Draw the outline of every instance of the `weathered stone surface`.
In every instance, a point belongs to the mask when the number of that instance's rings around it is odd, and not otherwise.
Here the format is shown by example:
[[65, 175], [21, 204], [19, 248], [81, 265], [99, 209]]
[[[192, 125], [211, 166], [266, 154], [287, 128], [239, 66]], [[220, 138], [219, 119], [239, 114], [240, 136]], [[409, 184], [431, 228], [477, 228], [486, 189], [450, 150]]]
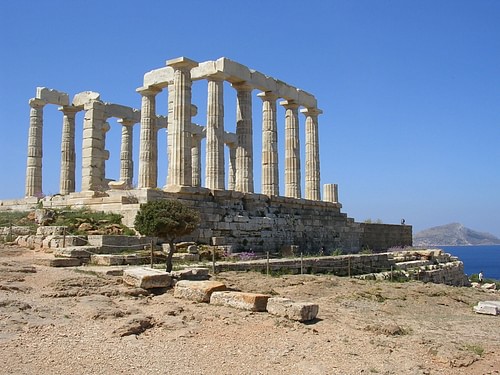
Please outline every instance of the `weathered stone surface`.
[[133, 268], [124, 270], [123, 275], [123, 279], [124, 283], [140, 288], [146, 289], [161, 288], [167, 288], [171, 286], [172, 279], [171, 276], [163, 271], [153, 269], [143, 268]]
[[176, 271], [172, 271], [170, 274], [174, 279], [183, 280], [205, 280], [209, 278], [209, 272], [208, 268], [204, 268], [198, 267], [200, 268], [187, 268], [183, 270]]
[[472, 307], [476, 313], [491, 315], [500, 315], [500, 301], [480, 301], [477, 306]]
[[80, 266], [82, 262], [79, 258], [64, 257], [62, 258], [56, 258], [40, 259], [36, 259], [35, 263], [38, 264], [53, 267], [71, 267]]
[[187, 299], [192, 301], [201, 302], [209, 302], [213, 293], [218, 291], [222, 291], [227, 289], [224, 283], [213, 281], [200, 281], [182, 280], [177, 282], [174, 289], [174, 297], [179, 298]]
[[266, 311], [267, 303], [270, 297], [269, 295], [254, 293], [248, 293], [232, 291], [224, 291], [220, 292], [214, 292], [210, 298], [210, 303], [215, 305], [219, 305], [228, 306], [244, 310], [257, 311]]
[[319, 305], [314, 303], [300, 302], [295, 302], [287, 298], [273, 297], [268, 300], [267, 307], [267, 311], [271, 314], [280, 316], [285, 317], [289, 319], [303, 322], [308, 321], [315, 319], [318, 313], [319, 309]]
[[97, 250], [96, 248], [87, 246], [75, 246], [77, 247], [56, 248], [54, 251], [54, 255], [58, 257], [69, 257], [83, 259], [90, 259], [91, 255]]

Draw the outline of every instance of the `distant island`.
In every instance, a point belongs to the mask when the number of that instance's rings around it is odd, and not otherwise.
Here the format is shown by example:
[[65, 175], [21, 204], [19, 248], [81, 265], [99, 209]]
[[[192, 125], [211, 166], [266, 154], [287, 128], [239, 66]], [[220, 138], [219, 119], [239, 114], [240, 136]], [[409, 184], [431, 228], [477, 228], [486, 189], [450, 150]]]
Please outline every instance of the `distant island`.
[[500, 239], [489, 233], [480, 232], [467, 228], [459, 223], [452, 223], [446, 225], [438, 226], [423, 230], [417, 233], [413, 236], [413, 242], [414, 246], [433, 246], [437, 245], [450, 246], [475, 245], [493, 245], [500, 244]]

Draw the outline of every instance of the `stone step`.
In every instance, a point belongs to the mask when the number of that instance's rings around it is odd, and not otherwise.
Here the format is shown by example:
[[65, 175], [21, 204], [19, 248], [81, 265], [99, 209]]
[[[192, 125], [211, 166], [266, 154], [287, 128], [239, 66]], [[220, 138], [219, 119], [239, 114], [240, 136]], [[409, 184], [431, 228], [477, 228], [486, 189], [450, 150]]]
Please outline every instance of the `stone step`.
[[68, 257], [84, 259], [90, 259], [92, 254], [95, 253], [98, 249], [94, 247], [88, 246], [75, 246], [77, 247], [55, 248], [53, 254], [57, 257]]
[[90, 259], [92, 264], [105, 266], [126, 265], [134, 265], [145, 264], [150, 262], [150, 257], [140, 256], [136, 254], [117, 255], [113, 254], [92, 254]]
[[199, 281], [185, 280], [181, 280], [176, 283], [174, 290], [174, 297], [181, 298], [197, 302], [210, 302], [211, 296], [214, 292], [225, 290], [227, 289], [225, 284], [217, 281]]
[[181, 280], [207, 280], [209, 277], [209, 272], [208, 268], [196, 267], [194, 268], [188, 268], [181, 270], [176, 271], [172, 271], [170, 274], [174, 279]]
[[167, 288], [171, 286], [172, 282], [171, 276], [162, 270], [158, 270], [154, 269], [141, 267], [142, 268], [132, 268], [124, 270], [123, 275], [123, 279], [124, 283], [140, 288], [146, 289], [161, 288]]
[[267, 295], [255, 293], [248, 293], [232, 291], [217, 291], [211, 294], [210, 303], [216, 305], [228, 306], [244, 310], [255, 311], [259, 312], [266, 311], [268, 299], [271, 297]]

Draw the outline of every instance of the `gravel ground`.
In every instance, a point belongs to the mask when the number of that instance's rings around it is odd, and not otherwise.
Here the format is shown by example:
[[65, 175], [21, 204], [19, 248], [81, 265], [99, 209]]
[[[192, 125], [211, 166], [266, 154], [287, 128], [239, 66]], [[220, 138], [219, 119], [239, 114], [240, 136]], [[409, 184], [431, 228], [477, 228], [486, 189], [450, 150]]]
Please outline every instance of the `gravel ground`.
[[255, 273], [222, 273], [213, 277], [236, 290], [265, 293], [318, 303], [320, 308], [317, 320], [306, 324], [291, 321], [264, 313], [257, 313], [175, 299], [171, 290], [159, 295], [148, 295], [145, 291], [123, 285], [120, 277], [109, 277], [73, 269], [59, 269], [36, 265], [36, 259], [47, 255], [15, 247], [0, 248], [0, 374], [329, 374], [500, 374], [500, 317], [474, 314], [471, 307], [481, 300], [500, 300], [499, 292], [414, 282], [398, 283], [367, 281], [329, 276], [304, 275], [269, 277]]

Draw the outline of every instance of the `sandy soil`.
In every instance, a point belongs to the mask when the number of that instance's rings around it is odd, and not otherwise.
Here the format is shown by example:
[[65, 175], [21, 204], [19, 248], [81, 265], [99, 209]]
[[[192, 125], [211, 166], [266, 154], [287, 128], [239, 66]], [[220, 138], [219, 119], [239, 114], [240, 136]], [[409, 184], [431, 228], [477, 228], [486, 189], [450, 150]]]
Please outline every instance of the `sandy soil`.
[[111, 277], [67, 269], [59, 269], [36, 265], [36, 258], [44, 255], [25, 249], [7, 247], [0, 249], [0, 373], [5, 374], [436, 374], [500, 374], [500, 317], [473, 314], [471, 307], [481, 300], [500, 300], [500, 294], [471, 288], [457, 288], [440, 285], [366, 281], [330, 276], [299, 276], [268, 277], [254, 273], [222, 273], [215, 277], [236, 290], [267, 293], [320, 304], [320, 309], [317, 321], [304, 324], [262, 313], [256, 313], [174, 299], [172, 291], [157, 295], [149, 295], [144, 291], [122, 285], [120, 277]]

